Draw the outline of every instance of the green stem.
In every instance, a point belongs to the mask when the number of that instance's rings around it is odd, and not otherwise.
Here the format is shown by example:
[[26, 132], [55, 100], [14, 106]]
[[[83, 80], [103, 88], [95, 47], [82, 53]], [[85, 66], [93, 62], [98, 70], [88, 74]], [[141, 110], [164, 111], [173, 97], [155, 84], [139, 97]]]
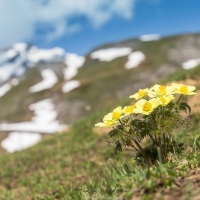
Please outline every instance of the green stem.
[[160, 154], [159, 159], [160, 157], [160, 162], [163, 162], [163, 157], [162, 153], [163, 155], [162, 150], [162, 145], [160, 135], [158, 138], [159, 143], [159, 147], [158, 148], [160, 152], [159, 152]]
[[155, 133], [155, 139], [158, 145], [159, 145], [157, 136], [156, 135]]
[[119, 118], [118, 120], [124, 129], [124, 127], [125, 127], [121, 120]]
[[164, 156], [166, 160], [167, 154], [166, 141], [166, 137], [164, 132], [163, 136], [164, 146]]
[[155, 129], [156, 129], [156, 124], [155, 124], [151, 114], [150, 113], [149, 117], [152, 124]]
[[159, 146], [161, 158], [161, 162], [164, 163], [164, 158], [163, 154], [162, 141], [160, 136], [159, 139]]
[[[152, 124], [154, 129], [158, 129], [156, 127], [156, 124], [155, 124], [151, 114], [149, 116], [150, 121]], [[150, 138], [158, 145], [158, 140], [156, 134], [155, 136], [155, 140], [149, 133]]]
[[179, 98], [176, 103], [177, 104], [178, 104], [180, 100], [183, 95], [181, 94]]
[[151, 165], [150, 161], [149, 160], [146, 156], [142, 148], [137, 140], [134, 140], [135, 144], [137, 145], [140, 150], [141, 154], [142, 154], [144, 159], [147, 164]]
[[166, 107], [162, 106], [162, 120], [165, 116], [165, 111], [164, 113], [165, 108]]
[[158, 145], [158, 141], [157, 143], [156, 139], [154, 139], [152, 135], [149, 133], [149, 136], [156, 145]]
[[130, 146], [134, 148], [137, 152], [139, 151], [134, 145], [132, 141], [131, 140]]
[[145, 155], [143, 150], [141, 146], [137, 140], [135, 139], [134, 141], [135, 143], [138, 147], [143, 155]]
[[119, 120], [119, 121], [123, 128], [126, 132], [127, 133], [128, 133], [128, 129], [127, 131], [126, 127], [120, 119]]

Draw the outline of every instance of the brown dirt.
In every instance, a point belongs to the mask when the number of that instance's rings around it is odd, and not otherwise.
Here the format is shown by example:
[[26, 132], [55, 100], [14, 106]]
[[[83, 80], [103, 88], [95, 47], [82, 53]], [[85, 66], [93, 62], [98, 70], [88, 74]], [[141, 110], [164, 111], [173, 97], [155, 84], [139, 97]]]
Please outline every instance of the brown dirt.
[[188, 103], [190, 106], [194, 114], [195, 113], [199, 113], [200, 111], [200, 90], [199, 90], [195, 92], [198, 94], [193, 96], [192, 95], [189, 99], [188, 97]]
[[198, 169], [191, 170], [185, 178], [181, 177], [177, 178], [174, 183], [175, 185], [176, 186], [172, 189], [171, 190], [163, 189], [163, 191], [164, 192], [155, 194], [155, 200], [163, 199], [164, 200], [175, 200], [173, 199], [182, 200], [200, 200], [200, 168], [196, 168]]
[[106, 128], [99, 127], [95, 127], [94, 126], [93, 131], [95, 134], [100, 136], [103, 135], [107, 134], [108, 132], [112, 130], [112, 128], [110, 127], [104, 127]]

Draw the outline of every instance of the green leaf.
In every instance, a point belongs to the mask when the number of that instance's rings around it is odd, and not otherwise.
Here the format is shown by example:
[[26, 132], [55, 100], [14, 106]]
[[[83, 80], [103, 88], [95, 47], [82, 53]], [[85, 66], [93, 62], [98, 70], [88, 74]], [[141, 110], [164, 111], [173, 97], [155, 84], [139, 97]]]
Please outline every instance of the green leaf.
[[180, 102], [179, 109], [182, 110], [184, 110], [187, 114], [187, 110], [190, 114], [191, 112], [191, 108], [187, 103], [183, 102], [181, 104]]
[[115, 144], [116, 144], [115, 150], [115, 154], [118, 155], [118, 152], [122, 152], [122, 146], [120, 142], [118, 141], [117, 140]]
[[110, 137], [114, 137], [118, 135], [119, 133], [120, 132], [116, 129], [113, 129], [108, 133]]

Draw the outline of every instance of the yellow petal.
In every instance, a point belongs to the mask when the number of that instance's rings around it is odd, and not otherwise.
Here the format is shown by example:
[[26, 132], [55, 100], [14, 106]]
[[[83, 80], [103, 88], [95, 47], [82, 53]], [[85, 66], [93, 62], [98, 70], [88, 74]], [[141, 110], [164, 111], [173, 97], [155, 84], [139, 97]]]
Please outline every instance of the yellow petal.
[[94, 125], [97, 127], [106, 127], [106, 124], [102, 123], [104, 122], [100, 122]]
[[142, 100], [137, 101], [135, 104], [136, 107], [141, 107], [148, 101], [144, 99], [140, 99]]
[[176, 89], [176, 93], [182, 94], [185, 95], [193, 95], [197, 93], [192, 92], [197, 88], [194, 86], [189, 86], [181, 84], [173, 84], [173, 85], [175, 88]]
[[133, 110], [135, 106], [125, 106], [123, 109], [123, 113], [127, 114], [128, 113], [133, 113]]
[[157, 108], [160, 104], [160, 100], [156, 98], [154, 98], [148, 101], [152, 104], [153, 109]]
[[147, 94], [148, 90], [148, 88], [144, 88], [146, 89], [139, 89], [138, 92], [128, 97], [131, 98], [136, 98], [134, 99], [138, 100], [142, 98]]
[[161, 105], [164, 106], [168, 105], [174, 98], [174, 96], [173, 95], [169, 95], [167, 96], [163, 96], [159, 98], [161, 102]]
[[104, 116], [103, 121], [103, 122], [106, 121], [114, 119], [113, 118], [113, 114], [112, 113], [108, 113], [108, 114]]
[[123, 107], [119, 106], [112, 111], [115, 112], [122, 113], [122, 108]]
[[195, 86], [188, 86], [188, 92], [192, 92], [197, 88]]

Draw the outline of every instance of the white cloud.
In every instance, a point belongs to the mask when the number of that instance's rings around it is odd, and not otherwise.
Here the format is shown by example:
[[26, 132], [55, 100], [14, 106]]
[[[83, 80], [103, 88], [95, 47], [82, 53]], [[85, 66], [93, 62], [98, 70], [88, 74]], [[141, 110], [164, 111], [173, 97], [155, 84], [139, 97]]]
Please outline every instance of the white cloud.
[[39, 26], [46, 26], [50, 27], [50, 30], [44, 32], [47, 40], [53, 40], [62, 36], [68, 33], [72, 33], [79, 30], [82, 24], [75, 22], [71, 24], [72, 20], [75, 21], [75, 18], [82, 16], [87, 19], [91, 23], [94, 28], [99, 27], [114, 17], [118, 16], [123, 18], [128, 19], [132, 16], [133, 5], [136, 0], [11, 0], [13, 1], [5, 0], [0, 0], [0, 48], [5, 47], [19, 41], [31, 41], [32, 38], [34, 38]]

